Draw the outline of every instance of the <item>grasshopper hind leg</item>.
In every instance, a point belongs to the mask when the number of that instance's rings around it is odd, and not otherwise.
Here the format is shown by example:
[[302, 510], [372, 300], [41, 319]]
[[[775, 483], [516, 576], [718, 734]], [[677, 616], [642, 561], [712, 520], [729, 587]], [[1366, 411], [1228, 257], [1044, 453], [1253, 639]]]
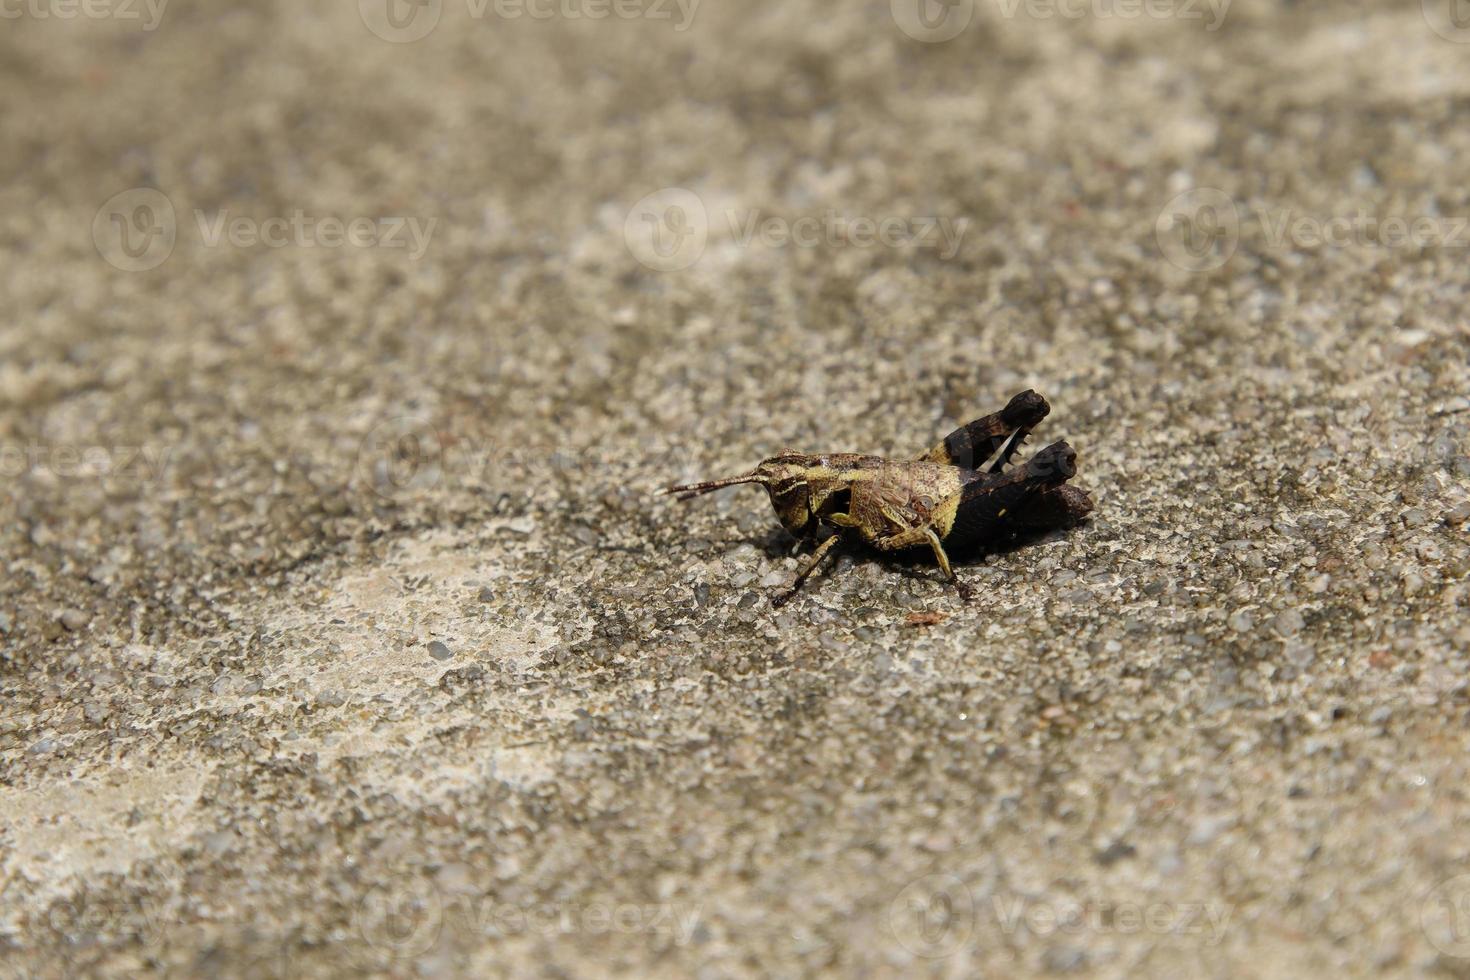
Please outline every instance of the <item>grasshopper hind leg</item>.
[[950, 583], [954, 585], [958, 593], [963, 600], [968, 601], [973, 597], [973, 588], [960, 579], [954, 571], [951, 565], [947, 554], [937, 534], [932, 528], [926, 527], [923, 531], [938, 564], [941, 570]]
[[1044, 397], [1029, 389], [1012, 398], [1006, 406], [999, 411], [975, 420], [956, 430], [920, 458], [926, 461], [975, 469], [1001, 452], [993, 472], [999, 472], [1021, 446], [1029, 434], [1050, 412], [1050, 407]]
[[1011, 515], [1012, 527], [1019, 532], [1043, 532], [1072, 526], [1084, 520], [1093, 510], [1094, 505], [1090, 495], [1079, 487], [1062, 485], [1043, 489], [1030, 495], [1015, 507]]

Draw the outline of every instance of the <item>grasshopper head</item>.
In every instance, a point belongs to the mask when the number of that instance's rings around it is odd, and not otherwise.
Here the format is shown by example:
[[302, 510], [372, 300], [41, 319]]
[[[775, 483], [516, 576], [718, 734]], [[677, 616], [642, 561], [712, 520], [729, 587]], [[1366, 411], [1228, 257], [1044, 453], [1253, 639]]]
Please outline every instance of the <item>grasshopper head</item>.
[[814, 530], [814, 521], [810, 506], [809, 478], [813, 463], [812, 457], [794, 452], [784, 452], [763, 461], [755, 470], [766, 489], [778, 518], [787, 531], [797, 537], [804, 537]]
[[811, 512], [809, 484], [814, 467], [818, 466], [818, 458], [787, 451], [765, 460], [751, 472], [737, 476], [668, 488], [665, 492], [680, 494], [683, 499], [731, 486], [745, 484], [759, 484], [767, 490], [776, 513], [783, 526], [794, 536], [805, 537], [815, 530], [815, 523]]

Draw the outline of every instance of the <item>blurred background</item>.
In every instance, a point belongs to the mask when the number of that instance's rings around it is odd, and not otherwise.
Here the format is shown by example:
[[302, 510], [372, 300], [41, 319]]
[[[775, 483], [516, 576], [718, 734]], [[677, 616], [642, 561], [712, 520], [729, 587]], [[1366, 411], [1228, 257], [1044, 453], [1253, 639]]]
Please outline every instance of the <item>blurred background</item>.
[[[1466, 841], [1467, 487], [1470, 19], [1455, 1], [1299, 3], [1264, 0], [258, 0], [0, 0], [0, 755], [0, 974], [453, 975], [1269, 975], [1470, 972], [1470, 841]], [[1030, 386], [1052, 401], [1042, 440], [1069, 439], [1099, 508], [1089, 525], [960, 570], [984, 597], [962, 606], [931, 569], [849, 556], [779, 613], [765, 601], [796, 567], [763, 498], [736, 490], [680, 508], [653, 493], [670, 482], [737, 472], [782, 447], [911, 454]]]

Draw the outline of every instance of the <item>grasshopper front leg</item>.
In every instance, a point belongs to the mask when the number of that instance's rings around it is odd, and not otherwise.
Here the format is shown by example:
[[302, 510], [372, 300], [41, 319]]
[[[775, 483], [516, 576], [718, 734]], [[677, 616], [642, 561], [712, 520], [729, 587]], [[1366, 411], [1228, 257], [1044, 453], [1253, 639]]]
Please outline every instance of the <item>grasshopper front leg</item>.
[[831, 550], [840, 541], [840, 535], [834, 534], [821, 543], [798, 571], [795, 581], [790, 589], [773, 597], [772, 602], [773, 607], [779, 608], [785, 604], [797, 594], [805, 580], [813, 573]]

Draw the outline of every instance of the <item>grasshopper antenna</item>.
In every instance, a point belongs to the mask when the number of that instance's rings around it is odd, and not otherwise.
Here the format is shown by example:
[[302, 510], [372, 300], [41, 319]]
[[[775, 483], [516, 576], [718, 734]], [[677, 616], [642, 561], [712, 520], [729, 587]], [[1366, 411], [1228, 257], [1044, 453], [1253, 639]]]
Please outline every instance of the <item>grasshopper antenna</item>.
[[767, 479], [764, 475], [757, 472], [751, 472], [743, 475], [693, 484], [672, 486], [661, 492], [665, 494], [680, 494], [679, 500], [687, 500], [699, 495], [729, 486], [752, 483], [766, 484]]

